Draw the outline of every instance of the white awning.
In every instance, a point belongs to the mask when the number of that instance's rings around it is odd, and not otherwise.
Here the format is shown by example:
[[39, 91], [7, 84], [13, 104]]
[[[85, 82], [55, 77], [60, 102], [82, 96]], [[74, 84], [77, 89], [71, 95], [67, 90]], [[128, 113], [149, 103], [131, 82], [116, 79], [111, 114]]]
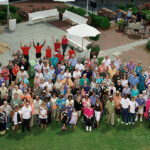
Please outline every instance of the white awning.
[[0, 5], [8, 5], [9, 1], [7, 0], [0, 0]]

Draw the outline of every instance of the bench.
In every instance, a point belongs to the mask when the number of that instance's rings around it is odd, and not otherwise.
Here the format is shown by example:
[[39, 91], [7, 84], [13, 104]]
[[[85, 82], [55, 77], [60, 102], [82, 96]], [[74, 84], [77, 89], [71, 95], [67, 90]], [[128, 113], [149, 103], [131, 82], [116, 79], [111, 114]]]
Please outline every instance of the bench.
[[[84, 38], [83, 40], [82, 39], [81, 37], [78, 37], [78, 36], [73, 36], [73, 35], [66, 34], [66, 36], [69, 42], [73, 43], [75, 45], [81, 49], [82, 49], [82, 45], [83, 45], [83, 50], [87, 50], [87, 46], [92, 43]], [[83, 41], [83, 42], [82, 42]]]
[[32, 13], [28, 13], [29, 19], [29, 23], [32, 24], [33, 24], [34, 21], [48, 19], [46, 18], [54, 17], [58, 18], [59, 16], [59, 11], [58, 13], [57, 9], [52, 9], [50, 10], [39, 11]]
[[72, 24], [87, 24], [88, 19], [83, 17], [79, 15], [66, 10], [63, 15], [63, 20], [64, 20], [68, 19], [72, 21]]

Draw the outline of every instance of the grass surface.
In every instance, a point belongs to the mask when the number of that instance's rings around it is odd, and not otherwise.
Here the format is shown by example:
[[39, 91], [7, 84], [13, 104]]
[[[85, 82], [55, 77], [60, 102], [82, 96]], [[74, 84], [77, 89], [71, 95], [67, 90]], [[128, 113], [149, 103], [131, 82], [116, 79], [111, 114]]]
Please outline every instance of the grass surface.
[[47, 129], [42, 129], [39, 127], [35, 127], [31, 128], [31, 133], [21, 133], [21, 130], [18, 131], [14, 133], [13, 131], [8, 131], [4, 136], [0, 135], [0, 150], [150, 150], [150, 130], [148, 127], [148, 121], [144, 120], [142, 123], [138, 123], [137, 122], [135, 126], [132, 125], [128, 126], [122, 125], [116, 122], [116, 126], [115, 127], [107, 126], [105, 125], [105, 121], [100, 122], [100, 127], [99, 129], [95, 129], [91, 132], [87, 132], [82, 129], [81, 123], [78, 124], [76, 129], [73, 132], [71, 127], [68, 127], [67, 131], [63, 133], [60, 129], [61, 127], [61, 123], [56, 124], [58, 123], [53, 122], [49, 125]]

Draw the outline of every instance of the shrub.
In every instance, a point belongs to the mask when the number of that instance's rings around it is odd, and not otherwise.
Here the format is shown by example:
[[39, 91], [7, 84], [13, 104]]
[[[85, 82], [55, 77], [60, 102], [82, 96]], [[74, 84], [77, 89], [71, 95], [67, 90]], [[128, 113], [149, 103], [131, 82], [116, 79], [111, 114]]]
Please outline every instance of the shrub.
[[0, 20], [7, 20], [7, 13], [3, 11], [0, 11]]
[[[11, 13], [16, 13], [17, 12], [19, 8], [15, 6], [11, 5], [9, 5], [9, 9]], [[1, 9], [2, 11], [7, 12], [7, 6], [2, 6]]]
[[129, 8], [131, 8], [136, 7], [134, 3], [130, 3], [126, 6]]
[[150, 21], [150, 13], [146, 15], [146, 20]]
[[104, 30], [109, 28], [110, 26], [110, 22], [108, 18], [106, 17], [104, 17], [101, 22], [100, 24], [100, 28]]
[[94, 37], [89, 37], [90, 40], [97, 41], [99, 40], [100, 34], [99, 34]]
[[87, 45], [87, 48], [88, 50], [92, 48], [92, 44], [88, 44], [90, 45]]
[[123, 26], [124, 24], [124, 19], [120, 19], [117, 23], [118, 26]]
[[17, 14], [15, 14], [11, 13], [11, 17], [12, 19], [16, 19], [17, 23], [21, 22], [22, 20], [22, 18]]
[[91, 51], [92, 52], [99, 52], [100, 50], [100, 46], [98, 45], [94, 46], [92, 46]]
[[149, 40], [146, 45], [146, 47], [149, 51], [150, 49], [150, 40]]
[[59, 13], [64, 13], [67, 8], [63, 8], [56, 6], [57, 9]]
[[104, 57], [100, 57], [99, 59], [98, 57], [98, 62], [100, 66], [101, 64], [104, 59]]
[[144, 10], [143, 9], [142, 14], [143, 19], [146, 19], [147, 21], [147, 15], [149, 15], [150, 14], [150, 10]]
[[81, 16], [85, 16], [86, 12], [84, 9], [80, 8], [76, 8], [72, 6], [73, 7], [68, 7], [67, 10], [72, 12]]
[[126, 8], [125, 4], [120, 4], [119, 6], [118, 4], [118, 9], [124, 10]]

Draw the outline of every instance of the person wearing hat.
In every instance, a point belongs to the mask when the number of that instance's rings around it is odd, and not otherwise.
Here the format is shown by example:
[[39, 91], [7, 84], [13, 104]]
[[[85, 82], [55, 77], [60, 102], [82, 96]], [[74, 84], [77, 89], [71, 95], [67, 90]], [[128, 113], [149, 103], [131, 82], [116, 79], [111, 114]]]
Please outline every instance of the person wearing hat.
[[102, 104], [100, 100], [99, 96], [96, 96], [96, 102], [94, 106], [95, 117], [97, 122], [97, 129], [99, 127], [99, 123], [101, 115], [102, 115], [102, 110], [103, 112], [102, 108]]
[[116, 108], [115, 103], [112, 96], [110, 96], [108, 101], [107, 101], [105, 106], [106, 110], [106, 124], [112, 123], [111, 124], [113, 127], [115, 123], [114, 118], [115, 120], [115, 106]]
[[0, 106], [0, 134], [3, 134], [1, 135], [5, 134], [6, 126], [7, 120], [7, 116], [5, 112], [3, 110], [2, 106]]
[[86, 104], [86, 107], [84, 109], [84, 113], [83, 111], [85, 121], [86, 123], [86, 131], [92, 131], [92, 121], [94, 113], [94, 111], [92, 107], [91, 109], [91, 105], [88, 101]]
[[66, 99], [65, 99], [63, 94], [60, 94], [56, 101], [57, 110], [56, 111], [56, 122], [58, 122], [60, 118], [60, 115], [66, 104]]

